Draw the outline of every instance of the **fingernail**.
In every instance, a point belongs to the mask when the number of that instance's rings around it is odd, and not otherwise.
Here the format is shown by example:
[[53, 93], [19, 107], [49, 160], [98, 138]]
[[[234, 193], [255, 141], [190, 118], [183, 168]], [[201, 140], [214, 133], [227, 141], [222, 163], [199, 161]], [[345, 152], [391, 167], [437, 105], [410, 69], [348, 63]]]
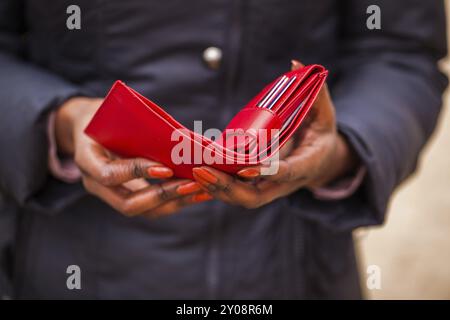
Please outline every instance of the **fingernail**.
[[295, 59], [291, 60], [291, 68], [294, 69], [298, 69], [304, 67], [304, 65], [300, 62], [297, 60], [293, 60]]
[[201, 188], [198, 183], [194, 182], [191, 182], [184, 185], [179, 186], [176, 191], [179, 195], [185, 195], [194, 193], [200, 190], [201, 190]]
[[214, 185], [202, 178], [198, 175], [194, 173], [194, 177], [198, 183], [202, 190], [207, 191], [211, 191], [216, 190], [216, 186]]
[[193, 171], [193, 173], [202, 179], [210, 183], [214, 184], [218, 182], [218, 178], [210, 172], [208, 170], [201, 168], [194, 168]]
[[196, 203], [207, 201], [213, 199], [213, 197], [207, 193], [201, 193], [193, 196], [192, 200], [195, 204]]
[[152, 178], [169, 178], [173, 176], [173, 171], [170, 169], [166, 167], [158, 166], [154, 166], [147, 169], [148, 175]]
[[238, 175], [245, 178], [254, 178], [259, 176], [260, 174], [259, 170], [258, 170], [254, 168], [245, 168], [247, 169], [243, 169], [238, 172]]

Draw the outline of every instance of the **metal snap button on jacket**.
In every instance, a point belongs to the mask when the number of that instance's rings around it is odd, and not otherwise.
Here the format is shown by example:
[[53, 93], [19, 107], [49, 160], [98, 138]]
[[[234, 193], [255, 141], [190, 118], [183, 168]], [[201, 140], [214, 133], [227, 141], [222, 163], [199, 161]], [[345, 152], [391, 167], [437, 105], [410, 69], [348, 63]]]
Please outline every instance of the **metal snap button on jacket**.
[[204, 50], [203, 55], [203, 59], [209, 68], [216, 70], [220, 67], [220, 65], [222, 58], [222, 51], [220, 48], [211, 46]]

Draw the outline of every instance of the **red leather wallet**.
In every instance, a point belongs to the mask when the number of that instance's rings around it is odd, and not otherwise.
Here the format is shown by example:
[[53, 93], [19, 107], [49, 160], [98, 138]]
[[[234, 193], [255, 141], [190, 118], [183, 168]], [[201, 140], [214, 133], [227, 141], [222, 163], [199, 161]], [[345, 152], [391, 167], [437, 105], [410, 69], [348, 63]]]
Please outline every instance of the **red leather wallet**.
[[235, 173], [244, 167], [257, 165], [273, 157], [299, 127], [309, 111], [326, 79], [328, 72], [322, 65], [309, 65], [297, 70], [285, 73], [268, 85], [234, 116], [220, 136], [213, 140], [186, 128], [157, 105], [120, 81], [116, 81], [98, 110], [85, 130], [90, 137], [109, 150], [122, 157], [141, 157], [157, 161], [173, 169], [176, 177], [192, 179], [192, 167], [206, 165], [230, 173]]

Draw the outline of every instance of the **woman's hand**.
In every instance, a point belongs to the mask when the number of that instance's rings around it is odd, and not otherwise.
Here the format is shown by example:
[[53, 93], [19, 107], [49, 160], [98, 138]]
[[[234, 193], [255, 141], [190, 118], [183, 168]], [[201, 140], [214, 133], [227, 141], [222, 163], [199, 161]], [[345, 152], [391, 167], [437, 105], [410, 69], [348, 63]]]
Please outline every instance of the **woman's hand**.
[[[326, 85], [325, 85], [320, 92], [307, 121], [295, 136], [286, 145], [280, 153], [287, 152], [288, 156], [278, 161], [278, 172], [274, 175], [261, 175], [261, 166], [243, 169], [238, 174], [244, 181], [220, 171], [209, 167], [201, 167], [193, 169], [194, 177], [201, 187], [214, 197], [234, 205], [239, 205], [249, 208], [256, 208], [288, 195], [303, 187], [310, 188], [321, 187], [338, 178], [343, 176], [356, 168], [358, 161], [356, 156], [344, 138], [337, 131], [336, 127], [335, 110]], [[303, 66], [299, 62], [293, 61], [292, 69], [297, 69]]]
[[150, 216], [166, 215], [174, 213], [187, 205], [208, 200], [212, 197], [204, 193], [196, 183], [188, 180], [179, 180], [171, 179], [165, 182], [157, 184], [149, 184], [144, 178], [163, 179], [171, 178], [173, 174], [172, 170], [158, 163], [143, 158], [121, 159], [114, 156], [86, 135], [83, 131], [102, 102], [102, 99], [76, 97], [69, 100], [59, 108], [56, 114], [55, 132], [58, 150], [73, 157], [82, 174], [82, 181], [87, 191], [101, 199], [118, 211], [127, 216], [143, 215]]

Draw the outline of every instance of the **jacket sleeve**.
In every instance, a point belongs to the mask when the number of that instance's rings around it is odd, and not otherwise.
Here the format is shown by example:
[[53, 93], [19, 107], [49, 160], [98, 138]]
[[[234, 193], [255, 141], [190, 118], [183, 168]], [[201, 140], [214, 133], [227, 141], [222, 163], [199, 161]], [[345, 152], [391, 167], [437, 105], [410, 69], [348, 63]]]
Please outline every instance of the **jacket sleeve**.
[[[336, 73], [336, 79], [331, 88], [332, 97], [336, 107], [338, 126], [342, 134], [346, 136], [367, 169], [367, 174], [361, 187], [352, 197], [338, 201], [318, 201], [305, 192], [296, 193], [291, 199], [304, 209], [305, 216], [338, 229], [352, 229], [356, 227], [383, 223], [389, 199], [395, 188], [415, 170], [420, 152], [433, 132], [442, 104], [442, 95], [447, 85], [447, 80], [439, 70], [438, 61], [446, 55], [446, 40], [445, 11], [443, 1], [399, 0], [347, 0], [341, 2], [341, 55], [338, 69], [331, 71]], [[366, 12], [367, 8], [374, 4], [380, 8], [381, 30], [369, 30], [366, 25], [366, 19], [370, 16]]]
[[27, 30], [25, 29], [23, 0], [1, 0], [0, 5], [0, 136], [0, 190], [3, 194], [21, 204], [42, 187], [48, 174], [47, 164], [48, 144], [46, 133], [46, 120], [48, 111], [62, 103], [65, 99], [78, 94], [77, 87], [54, 74], [27, 61], [24, 49], [27, 37]]

